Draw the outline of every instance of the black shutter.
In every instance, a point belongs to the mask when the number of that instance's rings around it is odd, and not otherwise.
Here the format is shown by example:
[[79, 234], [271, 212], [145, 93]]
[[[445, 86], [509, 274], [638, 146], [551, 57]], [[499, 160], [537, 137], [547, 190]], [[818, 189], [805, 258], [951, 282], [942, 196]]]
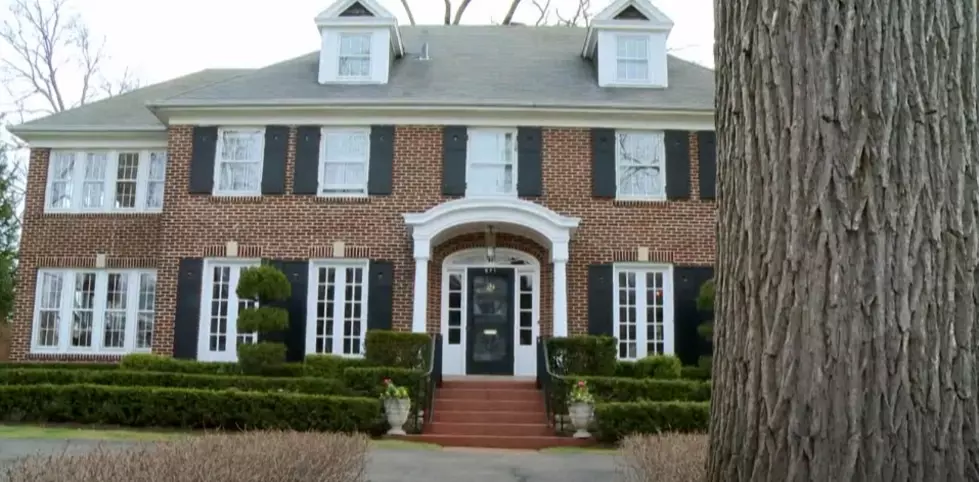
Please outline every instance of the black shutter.
[[369, 266], [367, 323], [367, 330], [392, 330], [393, 305], [393, 263], [389, 261], [379, 261], [371, 260]]
[[717, 169], [716, 160], [717, 156], [716, 135], [714, 131], [700, 131], [697, 133], [699, 160], [699, 195], [700, 199], [716, 199], [716, 175]]
[[368, 195], [392, 195], [394, 150], [395, 127], [391, 125], [376, 125], [371, 127], [369, 168], [368, 179]]
[[217, 135], [218, 127], [204, 127], [198, 126], [193, 128], [192, 155], [190, 169], [189, 194], [211, 194], [213, 189]]
[[591, 130], [592, 164], [592, 197], [611, 198], [616, 197], [616, 184], [615, 133], [614, 129], [596, 128]]
[[174, 332], [173, 356], [176, 358], [197, 359], [198, 339], [200, 320], [200, 305], [202, 288], [203, 260], [199, 258], [182, 258], [179, 262], [177, 285]]
[[615, 336], [613, 321], [613, 266], [609, 264], [594, 264], [588, 266], [588, 334], [593, 335], [602, 335]]
[[317, 194], [319, 174], [319, 155], [321, 131], [319, 126], [299, 126], [297, 131], [295, 165], [293, 194]]
[[281, 341], [287, 345], [287, 361], [294, 362], [302, 361], [305, 357], [306, 345], [306, 329], [308, 282], [308, 261], [274, 260], [271, 264], [283, 272], [291, 283], [291, 297], [287, 300], [276, 305], [289, 311], [289, 327], [285, 333], [278, 334], [276, 341]]
[[518, 132], [518, 160], [517, 190], [519, 196], [530, 197], [542, 196], [542, 129], [538, 127], [519, 127]]
[[714, 274], [714, 267], [707, 266], [685, 267], [675, 266], [673, 272], [674, 316], [674, 349], [676, 354], [685, 365], [695, 365], [701, 355], [710, 355], [710, 344], [699, 335], [697, 328], [705, 319], [705, 314], [698, 310], [696, 302], [701, 285], [712, 278]]
[[442, 190], [444, 195], [451, 196], [465, 196], [466, 184], [466, 170], [468, 135], [466, 126], [445, 126], [443, 132], [443, 157]]
[[261, 188], [262, 194], [269, 194], [273, 195], [285, 193], [285, 182], [286, 160], [288, 147], [289, 127], [285, 126], [266, 126], [265, 137], [265, 142]]
[[666, 168], [666, 195], [669, 200], [690, 199], [690, 151], [689, 132], [669, 130], [665, 132]]

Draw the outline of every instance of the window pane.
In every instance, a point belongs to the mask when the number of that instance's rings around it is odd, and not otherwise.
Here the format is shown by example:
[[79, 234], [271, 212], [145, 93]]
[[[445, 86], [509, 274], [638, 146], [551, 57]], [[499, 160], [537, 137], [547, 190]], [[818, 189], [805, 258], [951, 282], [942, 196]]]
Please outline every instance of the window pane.
[[448, 331], [448, 343], [451, 345], [459, 345], [461, 342], [461, 329], [457, 328], [450, 328]]
[[635, 359], [637, 349], [636, 342], [637, 338], [636, 327], [637, 316], [636, 295], [636, 272], [618, 272], [618, 295], [616, 299], [616, 308], [618, 329], [617, 334], [619, 345], [619, 357], [626, 359]]
[[259, 190], [261, 177], [261, 162], [238, 162], [228, 163], [226, 162], [221, 164], [220, 168], [219, 183], [219, 190], [224, 191], [231, 191], [254, 192]]
[[53, 151], [51, 155], [51, 182], [49, 198], [49, 205], [54, 208], [67, 208], [71, 207], [72, 187], [72, 179], [75, 162], [75, 156], [73, 152]]
[[140, 275], [136, 335], [136, 349], [146, 349], [152, 347], [152, 340], [153, 330], [155, 323], [155, 298], [156, 274], [145, 273]]
[[70, 341], [72, 347], [91, 347], [93, 332], [96, 273], [92, 272], [80, 272], [75, 275], [75, 284], [73, 298], [73, 316]]
[[324, 192], [350, 192], [354, 193], [366, 191], [366, 165], [363, 163], [335, 163], [327, 162], [324, 167], [323, 187]]
[[214, 266], [213, 275], [209, 333], [209, 350], [213, 352], [223, 352], [227, 350], [228, 319], [229, 288], [231, 268], [227, 266]]
[[106, 153], [87, 153], [84, 168], [84, 178], [82, 189], [82, 206], [86, 208], [100, 207], [103, 206], [104, 199], [105, 181], [108, 158]]
[[133, 208], [136, 204], [136, 195], [137, 179], [139, 160], [139, 153], [119, 153], [117, 161], [116, 184], [116, 194], [115, 206], [118, 208]]
[[166, 151], [150, 152], [150, 158], [147, 187], [146, 204], [146, 208], [161, 208], [163, 204], [166, 158]]
[[317, 353], [332, 353], [334, 322], [333, 314], [334, 312], [334, 292], [335, 268], [329, 268], [323, 267], [318, 270], [317, 308], [316, 319], [316, 338], [315, 349]]
[[62, 298], [63, 278], [62, 273], [40, 273], [41, 292], [39, 303], [39, 320], [37, 338], [37, 345], [43, 347], [57, 347], [59, 342], [59, 330], [61, 321], [60, 308]]
[[104, 320], [103, 347], [108, 348], [123, 348], [125, 344], [126, 319], [128, 276], [123, 273], [109, 273], [106, 291]]
[[665, 153], [664, 137], [662, 133], [631, 133], [623, 132], [617, 134], [618, 195], [635, 196], [659, 196], [665, 194], [665, 186], [663, 169]]
[[528, 346], [532, 344], [533, 336], [532, 330], [528, 329], [521, 329], [519, 337], [520, 341], [520, 345], [524, 346]]
[[338, 72], [340, 77], [369, 77], [371, 72], [371, 63], [370, 59], [371, 49], [371, 34], [341, 34], [339, 37], [339, 68]]
[[263, 148], [263, 132], [260, 130], [223, 130], [219, 147], [219, 159], [226, 161], [259, 161], [263, 159], [262, 146]]
[[467, 181], [467, 189], [472, 194], [506, 194], [514, 192], [513, 171], [513, 165], [474, 164], [469, 167], [469, 178]]
[[361, 354], [362, 323], [363, 319], [362, 306], [362, 298], [363, 290], [361, 268], [357, 267], [348, 267], [345, 271], [346, 286], [344, 292], [344, 339], [343, 346], [344, 354]]

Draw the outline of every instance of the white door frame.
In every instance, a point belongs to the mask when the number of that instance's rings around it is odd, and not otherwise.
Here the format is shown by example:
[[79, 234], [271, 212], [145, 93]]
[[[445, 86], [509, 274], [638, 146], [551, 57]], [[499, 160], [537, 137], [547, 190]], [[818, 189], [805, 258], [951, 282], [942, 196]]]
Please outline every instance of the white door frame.
[[[514, 317], [513, 322], [514, 376], [536, 376], [536, 347], [540, 324], [541, 264], [534, 256], [522, 251], [508, 248], [496, 248], [496, 262], [490, 263], [485, 260], [485, 248], [480, 247], [457, 251], [446, 257], [442, 264], [442, 276], [440, 296], [441, 302], [441, 321], [440, 332], [443, 338], [443, 375], [466, 375], [467, 343], [466, 335], [468, 306], [468, 277], [467, 272], [469, 268], [499, 268], [514, 269], [514, 298], [513, 302]], [[523, 275], [532, 277], [532, 333], [530, 345], [520, 345], [520, 280]], [[458, 275], [461, 283], [461, 322], [459, 344], [450, 344], [449, 333], [449, 284], [451, 275]], [[510, 264], [515, 260], [522, 261], [524, 264]]]

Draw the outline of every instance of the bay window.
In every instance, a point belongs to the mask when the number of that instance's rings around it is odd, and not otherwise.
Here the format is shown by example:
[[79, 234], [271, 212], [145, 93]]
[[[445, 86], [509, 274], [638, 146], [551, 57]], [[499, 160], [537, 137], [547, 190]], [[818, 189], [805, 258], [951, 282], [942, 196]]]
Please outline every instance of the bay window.
[[166, 150], [64, 150], [60, 149], [51, 151], [46, 193], [45, 212], [55, 213], [144, 212], [158, 212], [162, 211], [166, 164]]

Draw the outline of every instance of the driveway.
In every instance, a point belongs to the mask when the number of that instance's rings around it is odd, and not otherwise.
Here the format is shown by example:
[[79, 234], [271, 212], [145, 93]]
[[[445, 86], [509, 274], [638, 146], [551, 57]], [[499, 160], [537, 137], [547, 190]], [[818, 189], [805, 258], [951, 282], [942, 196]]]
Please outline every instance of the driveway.
[[[615, 468], [616, 462], [615, 456], [598, 453], [542, 453], [527, 451], [516, 451], [469, 449], [424, 450], [379, 448], [372, 451], [368, 474], [369, 482], [430, 482], [434, 480], [463, 480], [467, 482], [609, 482], [620, 480]], [[107, 447], [125, 448], [127, 442], [105, 442], [78, 440], [65, 441], [47, 440], [14, 439], [0, 440], [0, 464], [19, 457], [40, 453], [80, 453], [94, 448], [101, 443]]]

